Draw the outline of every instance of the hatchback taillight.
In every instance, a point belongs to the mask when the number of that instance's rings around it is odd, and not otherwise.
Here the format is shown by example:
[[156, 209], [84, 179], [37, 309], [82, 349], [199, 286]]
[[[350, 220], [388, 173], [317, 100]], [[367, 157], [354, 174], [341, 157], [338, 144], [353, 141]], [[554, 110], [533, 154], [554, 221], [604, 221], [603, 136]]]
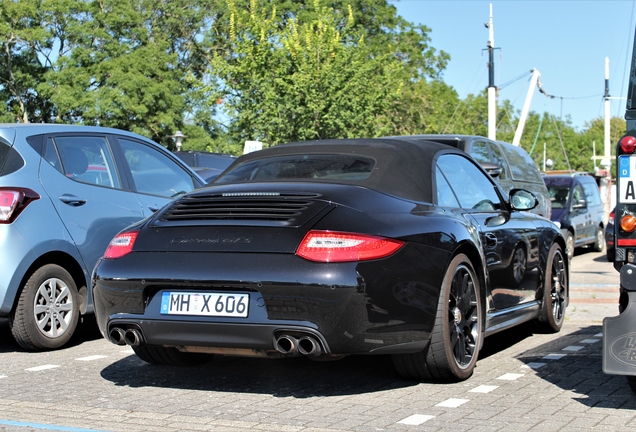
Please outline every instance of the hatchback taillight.
[[104, 259], [115, 259], [120, 258], [132, 252], [133, 247], [139, 231], [130, 231], [126, 232], [120, 233], [114, 237], [109, 244], [104, 255]]
[[360, 261], [377, 259], [386, 257], [397, 251], [404, 243], [403, 241], [362, 234], [326, 231], [310, 231], [305, 236], [297, 250], [296, 254], [311, 261], [324, 262], [341, 262]]
[[7, 224], [13, 222], [29, 203], [40, 198], [40, 196], [35, 192], [29, 189], [23, 188], [0, 188], [0, 224]]

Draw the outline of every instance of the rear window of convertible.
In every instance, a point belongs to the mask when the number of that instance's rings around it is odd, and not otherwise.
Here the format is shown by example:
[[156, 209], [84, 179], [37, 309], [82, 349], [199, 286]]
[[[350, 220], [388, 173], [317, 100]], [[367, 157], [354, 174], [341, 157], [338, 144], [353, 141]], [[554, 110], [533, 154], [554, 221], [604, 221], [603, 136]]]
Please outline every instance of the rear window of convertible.
[[354, 155], [328, 154], [311, 154], [309, 155], [288, 155], [252, 160], [239, 165], [215, 181], [216, 184], [252, 181], [275, 180], [308, 180], [359, 181], [368, 178], [375, 165], [375, 159]]

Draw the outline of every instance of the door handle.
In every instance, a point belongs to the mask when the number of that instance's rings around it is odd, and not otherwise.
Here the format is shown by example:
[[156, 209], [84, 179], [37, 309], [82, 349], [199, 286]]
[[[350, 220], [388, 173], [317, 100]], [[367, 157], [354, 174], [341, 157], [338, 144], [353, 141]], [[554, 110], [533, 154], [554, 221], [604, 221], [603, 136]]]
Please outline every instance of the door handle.
[[68, 204], [74, 206], [80, 206], [86, 203], [86, 200], [70, 194], [65, 194], [61, 196], [60, 195], [59, 199], [66, 204]]

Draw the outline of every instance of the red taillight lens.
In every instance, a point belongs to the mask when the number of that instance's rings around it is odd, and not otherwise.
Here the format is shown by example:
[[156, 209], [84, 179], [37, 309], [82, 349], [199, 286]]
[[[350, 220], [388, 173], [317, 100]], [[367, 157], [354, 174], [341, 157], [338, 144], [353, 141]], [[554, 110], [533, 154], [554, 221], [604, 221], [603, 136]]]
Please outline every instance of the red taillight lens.
[[619, 142], [623, 153], [630, 154], [634, 153], [634, 152], [636, 148], [636, 138], [635, 138], [631, 136], [624, 136]]
[[121, 233], [114, 237], [110, 243], [104, 255], [104, 259], [115, 259], [120, 258], [132, 252], [133, 247], [139, 231], [132, 231], [128, 232]]
[[403, 241], [361, 234], [325, 231], [311, 231], [306, 234], [295, 254], [311, 261], [324, 262], [341, 262], [360, 261], [377, 259], [386, 257], [397, 251], [404, 243]]
[[35, 192], [29, 189], [21, 188], [2, 188], [0, 191], [0, 224], [5, 224], [13, 222], [29, 203], [40, 198], [40, 196]]

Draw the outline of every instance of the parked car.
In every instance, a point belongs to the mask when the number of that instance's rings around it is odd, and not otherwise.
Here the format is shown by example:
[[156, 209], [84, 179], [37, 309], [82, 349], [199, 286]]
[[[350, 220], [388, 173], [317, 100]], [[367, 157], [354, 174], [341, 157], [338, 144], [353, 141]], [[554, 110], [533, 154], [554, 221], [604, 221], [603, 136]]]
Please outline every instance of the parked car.
[[414, 141], [423, 140], [439, 142], [458, 148], [468, 153], [483, 166], [502, 188], [506, 194], [516, 187], [531, 191], [539, 200], [539, 205], [531, 211], [547, 218], [550, 218], [551, 206], [550, 197], [539, 170], [535, 163], [528, 153], [521, 147], [500, 141], [495, 141], [480, 136], [458, 135], [447, 134], [449, 135], [420, 135], [397, 137], [392, 138]]
[[191, 150], [189, 151], [177, 151], [173, 153], [193, 169], [208, 183], [212, 181], [237, 159], [236, 156], [225, 154]]
[[566, 249], [569, 259], [573, 257], [575, 247], [590, 246], [597, 252], [603, 251], [605, 240], [604, 205], [601, 198], [598, 186], [594, 177], [586, 173], [575, 172], [571, 173], [547, 174], [544, 179], [552, 201], [552, 209], [551, 220], [559, 225], [566, 240]]
[[614, 231], [615, 227], [615, 207], [610, 213], [608, 217], [607, 224], [605, 230], [605, 239], [606, 257], [609, 262], [614, 262], [615, 258], [615, 235]]
[[[210, 186], [185, 194], [149, 218], [116, 235], [94, 272], [93, 283], [97, 322], [103, 335], [117, 345], [129, 344], [141, 359], [154, 364], [189, 364], [208, 360], [210, 354], [274, 357], [306, 356], [317, 359], [334, 359], [353, 354], [390, 354], [399, 373], [408, 379], [463, 380], [472, 374], [484, 337], [526, 321], [537, 320], [547, 331], [560, 331], [568, 301], [568, 262], [564, 255], [565, 241], [555, 224], [528, 211], [537, 205], [537, 198], [526, 190], [513, 190], [508, 196], [467, 153], [443, 144], [421, 140], [417, 142], [389, 139], [352, 139], [285, 144], [244, 155]], [[509, 281], [514, 254], [521, 248], [527, 257], [527, 269], [520, 285]]]
[[8, 317], [13, 336], [22, 347], [29, 350], [39, 350], [59, 348], [69, 341], [77, 326], [79, 315], [92, 313], [93, 305], [89, 282], [92, 270], [115, 234], [132, 223], [150, 215], [172, 199], [203, 185], [203, 181], [181, 161], [159, 145], [135, 134], [114, 129], [60, 125], [28, 124], [0, 124], [0, 317]]

